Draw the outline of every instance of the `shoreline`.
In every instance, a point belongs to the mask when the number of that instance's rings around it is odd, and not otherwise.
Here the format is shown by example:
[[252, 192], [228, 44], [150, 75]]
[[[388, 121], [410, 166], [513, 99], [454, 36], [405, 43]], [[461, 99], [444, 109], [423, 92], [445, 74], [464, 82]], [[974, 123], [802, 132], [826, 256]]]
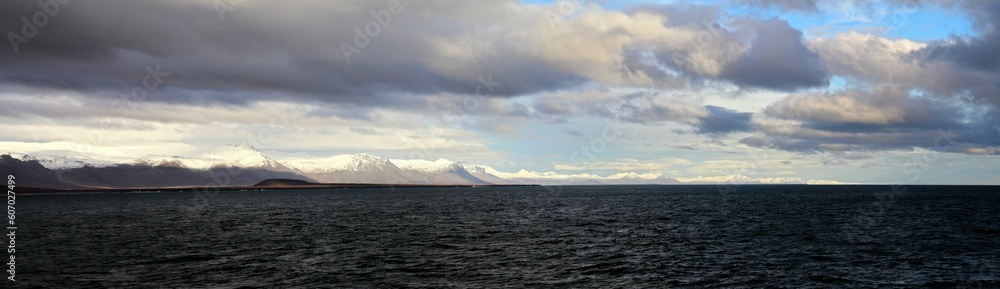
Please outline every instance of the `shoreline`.
[[91, 194], [114, 193], [134, 193], [183, 192], [216, 191], [250, 191], [273, 190], [311, 190], [334, 189], [354, 189], [377, 188], [408, 188], [461, 187], [531, 187], [542, 186], [537, 184], [378, 184], [356, 183], [347, 183], [343, 184], [321, 184], [299, 185], [264, 186], [238, 186], [216, 187], [174, 187], [152, 188], [106, 188], [84, 189], [55, 189], [24, 187], [18, 187], [18, 195], [44, 195], [67, 194]]
[[[82, 189], [55, 189], [28, 187], [17, 187], [18, 195], [48, 195], [126, 193], [152, 193], [226, 191], [252, 191], [275, 190], [312, 190], [335, 189], [371, 189], [394, 188], [443, 188], [482, 187], [542, 187], [542, 184], [388, 184], [354, 183], [328, 184], [316, 183], [315, 184], [289, 185], [234, 186], [220, 187], [161, 187], [139, 188], [104, 188]], [[800, 186], [821, 187], [860, 186], [890, 187], [894, 185], [878, 184], [812, 185], [808, 184], [733, 184], [733, 185], [750, 187], [757, 186]], [[576, 186], [718, 186], [718, 184], [639, 184], [635, 185], [566, 185], [571, 187]], [[993, 185], [936, 185], [918, 184], [905, 186], [932, 187], [936, 186], [979, 187], [1000, 187]]]

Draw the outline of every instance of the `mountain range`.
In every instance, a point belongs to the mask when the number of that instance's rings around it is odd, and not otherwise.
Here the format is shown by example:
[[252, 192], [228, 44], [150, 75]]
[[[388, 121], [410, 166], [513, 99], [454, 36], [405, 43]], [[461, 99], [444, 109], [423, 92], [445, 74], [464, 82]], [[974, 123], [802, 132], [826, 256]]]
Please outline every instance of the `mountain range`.
[[604, 177], [592, 174], [560, 174], [552, 172], [541, 173], [524, 170], [512, 173], [498, 171], [488, 166], [468, 165], [444, 159], [434, 161], [391, 159], [364, 153], [350, 154], [319, 158], [277, 160], [251, 146], [231, 145], [193, 157], [150, 155], [126, 162], [105, 161], [82, 157], [8, 152], [0, 156], [0, 170], [17, 176], [18, 184], [22, 186], [57, 189], [182, 187], [197, 186], [248, 186], [267, 179], [285, 179], [324, 183], [425, 184], [487, 185], [492, 184], [593, 185], [712, 183], [810, 183], [797, 178], [756, 179], [744, 176], [737, 176], [678, 179], [655, 173], [640, 174], [633, 172], [615, 174]]

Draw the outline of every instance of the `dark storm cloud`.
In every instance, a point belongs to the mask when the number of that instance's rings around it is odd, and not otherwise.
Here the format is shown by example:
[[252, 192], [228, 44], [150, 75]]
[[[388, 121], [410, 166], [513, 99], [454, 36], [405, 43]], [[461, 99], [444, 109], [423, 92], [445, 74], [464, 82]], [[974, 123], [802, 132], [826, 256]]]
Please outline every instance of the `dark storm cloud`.
[[759, 134], [741, 141], [745, 144], [760, 147], [771, 147], [794, 151], [824, 151], [910, 149], [914, 147], [933, 148], [942, 135], [954, 135], [945, 151], [974, 154], [997, 154], [1000, 150], [1000, 58], [995, 51], [1000, 51], [1000, 4], [994, 1], [898, 1], [853, 1], [854, 7], [872, 7], [876, 2], [897, 8], [954, 9], [971, 17], [978, 35], [962, 37], [953, 36], [949, 40], [920, 43], [904, 39], [890, 39], [854, 32], [843, 33], [827, 39], [820, 38], [808, 41], [809, 47], [818, 54], [829, 74], [843, 76], [866, 90], [854, 89], [833, 93], [794, 94], [767, 107], [764, 112], [768, 117], [796, 122], [766, 122], [758, 125]]
[[[691, 45], [682, 49], [661, 49], [655, 52], [659, 65], [667, 66], [685, 76], [701, 79], [715, 79], [727, 81], [746, 88], [761, 88], [786, 91], [827, 85], [829, 76], [817, 53], [808, 48], [804, 42], [803, 34], [783, 20], [775, 19], [764, 20], [732, 15], [722, 15], [716, 7], [688, 5], [686, 6], [642, 7], [640, 11], [654, 12], [665, 16], [669, 25], [692, 28], [703, 32]], [[677, 76], [652, 69], [653, 65], [635, 56], [631, 59], [636, 69], [644, 71], [658, 79], [676, 79]], [[706, 63], [718, 63], [718, 70], [705, 69]]]
[[831, 130], [850, 131], [852, 127], [861, 130], [867, 130], [873, 127], [884, 127], [930, 129], [957, 125], [962, 116], [959, 112], [968, 104], [957, 104], [953, 101], [949, 101], [913, 95], [902, 86], [884, 85], [868, 90], [850, 89], [836, 92], [793, 94], [768, 106], [764, 111], [765, 115], [787, 119], [802, 121], [816, 127], [825, 127]]
[[969, 38], [954, 38], [949, 42], [935, 42], [921, 50], [914, 52], [909, 56], [918, 59], [923, 66], [947, 66], [951, 70], [935, 72], [940, 75], [941, 80], [917, 83], [916, 85], [925, 87], [929, 90], [946, 97], [953, 95], [969, 94], [973, 98], [986, 101], [992, 104], [994, 108], [994, 114], [1000, 115], [1000, 54], [996, 53], [1000, 50], [1000, 2], [992, 1], [966, 1], [959, 4], [967, 13], [973, 17], [976, 29], [981, 35]]
[[913, 95], [902, 87], [885, 85], [876, 88], [871, 91], [849, 90], [832, 93], [812, 93], [791, 95], [767, 107], [764, 114], [772, 117], [796, 121], [800, 123], [763, 124], [758, 126], [760, 134], [741, 140], [745, 144], [757, 147], [768, 147], [794, 151], [825, 151], [910, 149], [914, 147], [933, 148], [944, 151], [979, 154], [996, 154], [1000, 145], [1000, 118], [990, 112], [975, 108], [977, 104], [957, 99], [949, 100], [936, 99], [925, 95]]
[[[951, 128], [960, 134], [968, 152], [987, 152], [998, 145], [995, 109], [977, 120], [963, 115], [970, 105], [1000, 104], [1000, 59], [994, 51], [1000, 50], [999, 9], [993, 2], [968, 2], [958, 6], [977, 18], [978, 37], [938, 43], [901, 55], [886, 52], [888, 61], [869, 61], [865, 57], [891, 50], [884, 43], [861, 37], [804, 42], [802, 33], [783, 20], [720, 16], [720, 8], [705, 6], [672, 6], [642, 7], [624, 12], [598, 11], [587, 21], [566, 17], [550, 23], [550, 11], [533, 11], [513, 1], [401, 1], [401, 12], [384, 14], [387, 1], [280, 2], [272, 1], [243, 1], [220, 20], [210, 1], [124, 1], [94, 0], [65, 2], [25, 43], [0, 47], [0, 87], [22, 91], [73, 90], [71, 95], [112, 99], [144, 83], [148, 67], [162, 71], [165, 79], [145, 100], [169, 103], [243, 105], [262, 100], [336, 104], [310, 113], [373, 121], [379, 118], [373, 107], [429, 111], [452, 111], [517, 119], [589, 115], [645, 124], [671, 122], [689, 125], [698, 133], [719, 134], [741, 131], [760, 131], [762, 136], [744, 140], [748, 144], [796, 149], [849, 147], [888, 148], [919, 146], [938, 129]], [[752, 115], [662, 96], [640, 96], [597, 101], [576, 96], [556, 101], [537, 100], [532, 109], [496, 99], [576, 88], [589, 82], [604, 86], [638, 86], [651, 82], [658, 89], [684, 89], [701, 80], [729, 82], [741, 87], [788, 91], [825, 86], [833, 73], [876, 84], [891, 83], [905, 87], [893, 93], [792, 97], [765, 111], [768, 117], [802, 122], [791, 129], [751, 126]], [[0, 5], [0, 31], [22, 36], [26, 20], [47, 10], [33, 1], [7, 1]], [[815, 2], [770, 2], [750, 1], [754, 4], [805, 11], [815, 10]], [[931, 99], [948, 99], [966, 92], [974, 101], [958, 107]], [[904, 93], [909, 87], [927, 90], [927, 99], [911, 98]], [[47, 114], [37, 106], [20, 103], [22, 113]], [[467, 95], [483, 95], [480, 106], [466, 107]], [[379, 27], [375, 36], [357, 34], [369, 27]], [[499, 131], [508, 129], [499, 122], [490, 125]], [[377, 17], [391, 17], [383, 26]], [[345, 45], [359, 50], [345, 54]]]
[[951, 61], [961, 66], [976, 70], [995, 73], [1000, 72], [1000, 54], [996, 53], [1000, 50], [1000, 11], [1000, 2], [985, 2], [968, 8], [976, 10], [971, 13], [976, 17], [982, 35], [968, 39], [956, 37], [952, 37], [951, 43], [934, 44], [920, 52], [919, 55], [930, 60]]
[[[341, 101], [379, 105], [394, 104], [393, 93], [452, 93], [509, 96], [575, 85], [584, 82], [585, 78], [554, 67], [551, 63], [520, 54], [508, 53], [499, 57], [482, 57], [464, 73], [453, 73], [433, 67], [445, 60], [433, 39], [454, 37], [473, 31], [478, 21], [494, 20], [503, 16], [488, 11], [502, 11], [505, 3], [484, 1], [479, 3], [423, 3], [402, 1], [399, 13], [387, 13], [387, 1], [338, 1], [327, 3], [244, 2], [226, 13], [223, 22], [210, 1], [96, 1], [65, 2], [42, 26], [23, 30], [21, 18], [43, 11], [35, 1], [6, 1], [0, 11], [0, 31], [13, 33], [0, 55], [0, 82], [22, 86], [96, 92], [119, 91], [141, 83], [145, 66], [158, 66], [169, 75], [157, 101], [240, 103], [279, 95], [323, 101]], [[348, 60], [341, 44], [354, 47], [365, 42]], [[482, 80], [492, 78], [502, 84], [480, 88]], [[378, 33], [372, 35], [357, 34], [367, 28]], [[472, 19], [464, 13], [478, 13], [483, 19]]]
[[[900, 0], [885, 2], [893, 5], [911, 8], [922, 5], [926, 9], [954, 9], [969, 16], [978, 35], [961, 37], [953, 36], [947, 40], [918, 43], [902, 39], [888, 39], [856, 33], [844, 33], [829, 39], [815, 39], [809, 46], [818, 51], [830, 72], [873, 85], [892, 83], [926, 91], [932, 96], [945, 99], [968, 96], [986, 103], [995, 108], [1000, 107], [1000, 57], [996, 52], [1000, 47], [1000, 4], [995, 1], [914, 1]], [[993, 112], [1000, 113], [1000, 109]]]
[[[880, 41], [872, 37], [859, 37], [855, 35], [837, 35], [835, 41], [823, 40], [814, 41], [812, 47], [826, 51], [821, 53], [820, 58], [830, 73], [846, 76], [875, 85], [890, 83], [923, 89], [938, 97], [949, 98], [955, 95], [968, 94], [975, 98], [987, 101], [995, 107], [1000, 107], [1000, 54], [995, 53], [1000, 49], [1000, 2], [988, 0], [948, 1], [943, 0], [852, 0], [848, 3], [856, 9], [871, 9], [876, 5], [887, 5], [886, 9], [910, 10], [915, 9], [951, 9], [969, 16], [978, 35], [970, 36], [953, 36], [946, 40], [929, 42], [924, 48], [904, 53], [899, 51], [908, 49], [888, 42], [901, 40]], [[791, 11], [816, 11], [819, 1], [749, 0], [741, 2], [752, 6], [778, 8]]]
[[666, 122], [670, 122], [689, 125], [694, 127], [694, 132], [699, 134], [720, 135], [735, 132], [754, 130], [751, 120], [754, 113], [737, 111], [712, 105], [702, 106], [669, 99], [661, 95], [642, 93], [634, 93], [621, 99], [621, 102], [617, 103], [617, 114], [620, 120], [630, 122], [644, 124], [654, 124]]
[[[901, 130], [883, 129], [876, 131], [855, 131], [850, 133], [825, 131], [802, 127], [794, 129], [790, 132], [784, 133], [771, 132], [744, 138], [739, 142], [754, 147], [771, 148], [799, 152], [832, 151], [830, 152], [857, 151], [907, 150], [915, 148], [922, 148], [935, 151], [974, 154], [1000, 154], [1000, 128], [994, 124], [984, 121], [952, 127], [922, 130]], [[1000, 119], [992, 119], [991, 121], [1000, 121]]]
[[750, 121], [752, 117], [752, 113], [739, 112], [721, 107], [713, 106], [705, 106], [709, 113], [707, 116], [698, 118], [701, 122], [697, 126], [698, 133], [715, 134], [721, 134], [742, 131], [748, 131], [752, 129], [752, 125]]
[[722, 77], [742, 86], [750, 86], [767, 88], [779, 90], [793, 90], [799, 88], [816, 87], [828, 85], [828, 75], [826, 69], [820, 61], [818, 54], [810, 50], [803, 42], [802, 33], [789, 25], [786, 21], [775, 19], [769, 20], [744, 20], [746, 27], [752, 27], [754, 36], [749, 50], [738, 59], [725, 67]]
[[[786, 90], [825, 84], [824, 72], [813, 67], [814, 59], [801, 45], [801, 34], [779, 21], [741, 20], [738, 31], [719, 30], [717, 7], [683, 6], [656, 11], [639, 9], [626, 13], [580, 9], [603, 20], [596, 22], [564, 15], [551, 19], [558, 7], [526, 8], [514, 1], [402, 1], [395, 14], [388, 11], [387, 1], [278, 2], [274, 1], [244, 1], [225, 12], [221, 20], [212, 1], [75, 1], [45, 0], [41, 3], [60, 3], [53, 14], [34, 1], [7, 1], [0, 5], [0, 32], [9, 32], [0, 53], [0, 84], [10, 87], [69, 90], [97, 97], [115, 98], [142, 83], [147, 65], [170, 75], [147, 101], [191, 103], [245, 104], [264, 99], [334, 102], [413, 109], [428, 109], [427, 101], [402, 98], [398, 95], [449, 94], [508, 97], [576, 87], [593, 82], [614, 86], [644, 84], [651, 78], [660, 88], [684, 88], [695, 79], [718, 79], [744, 86]], [[649, 22], [648, 12], [667, 16], [664, 23]], [[49, 15], [43, 23], [31, 23], [38, 13]], [[659, 60], [652, 55], [670, 56]]]

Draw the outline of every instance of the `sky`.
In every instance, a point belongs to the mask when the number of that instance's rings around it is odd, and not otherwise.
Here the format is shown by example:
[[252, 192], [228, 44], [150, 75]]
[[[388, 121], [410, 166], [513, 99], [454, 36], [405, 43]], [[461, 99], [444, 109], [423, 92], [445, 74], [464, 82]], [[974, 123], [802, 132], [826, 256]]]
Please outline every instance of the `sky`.
[[659, 173], [676, 178], [742, 175], [758, 178], [783, 177], [858, 183], [945, 184], [1000, 184], [1000, 31], [1000, 2], [982, 0], [704, 1], [380, 1], [109, 1], [6, 1], [0, 5], [0, 32], [7, 33], [0, 51], [0, 150], [125, 160], [151, 155], [186, 155], [229, 144], [249, 144], [277, 158], [319, 157], [361, 152], [399, 159], [446, 159], [513, 172], [521, 170], [567, 174]]

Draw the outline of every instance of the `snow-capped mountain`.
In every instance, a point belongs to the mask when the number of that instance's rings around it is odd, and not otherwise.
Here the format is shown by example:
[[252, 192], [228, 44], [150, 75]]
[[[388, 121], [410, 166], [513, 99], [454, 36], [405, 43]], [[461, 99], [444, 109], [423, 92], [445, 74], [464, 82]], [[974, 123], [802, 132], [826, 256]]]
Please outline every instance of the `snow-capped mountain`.
[[[310, 179], [271, 159], [256, 153], [255, 149], [247, 147], [228, 147], [215, 152], [208, 153], [204, 158], [164, 157], [152, 157], [142, 158], [132, 162], [122, 162], [112, 163], [107, 161], [66, 158], [56, 162], [51, 159], [39, 159], [29, 156], [5, 159], [2, 167], [10, 173], [16, 174], [31, 186], [42, 188], [59, 189], [90, 188], [131, 188], [213, 186], [241, 186], [254, 184], [264, 179], [293, 179], [310, 181]], [[254, 154], [259, 158], [253, 159]]]
[[14, 158], [24, 161], [36, 161], [47, 169], [62, 169], [81, 168], [85, 166], [100, 167], [112, 166], [116, 163], [112, 161], [102, 160], [77, 155], [73, 154], [59, 155], [42, 154], [36, 153], [30, 154], [11, 152], [9, 152], [4, 155], [9, 155]]
[[204, 158], [213, 162], [230, 166], [278, 169], [289, 169], [287, 166], [271, 158], [255, 148], [251, 146], [239, 145], [231, 145], [219, 150], [206, 154]]
[[743, 175], [729, 175], [725, 176], [719, 176], [705, 177], [701, 176], [690, 178], [678, 178], [682, 183], [701, 184], [718, 184], [722, 183], [727, 184], [805, 184], [808, 182], [800, 178], [777, 177], [769, 178], [755, 178]]
[[619, 185], [688, 183], [693, 184], [835, 184], [839, 182], [785, 177], [757, 178], [741, 175], [674, 178], [651, 172], [644, 173], [626, 172], [603, 176], [585, 173], [569, 174], [530, 171], [522, 169], [513, 173], [500, 171], [488, 166], [468, 165], [446, 159], [424, 160], [387, 159], [383, 157], [362, 153], [313, 158], [300, 156], [294, 159], [275, 159], [251, 146], [232, 145], [212, 150], [191, 153], [187, 156], [148, 155], [131, 161], [122, 161], [112, 158], [98, 159], [71, 152], [61, 156], [41, 154], [6, 153], [13, 158], [7, 166], [33, 166], [32, 170], [43, 169], [54, 175], [59, 181], [82, 187], [118, 187], [212, 185], [248, 185], [270, 178], [294, 179], [326, 183], [428, 184], [530, 184], [553, 185]]
[[515, 173], [507, 173], [499, 171], [487, 166], [469, 166], [465, 168], [472, 174], [477, 177], [492, 183], [538, 184], [547, 185], [590, 185], [613, 184], [670, 184], [679, 183], [676, 179], [667, 177], [657, 173], [649, 173], [639, 174], [632, 172], [615, 174], [605, 177], [593, 174], [561, 174], [553, 172], [540, 172], [528, 171], [523, 169]]
[[278, 161], [253, 147], [232, 145], [206, 153], [198, 157], [164, 156], [149, 156], [139, 159], [137, 163], [156, 165], [171, 165], [187, 168], [205, 170], [216, 167], [256, 168], [284, 172], [295, 172], [319, 182], [334, 183], [377, 183], [400, 184], [482, 184], [488, 183], [470, 174], [458, 163], [443, 159], [435, 161], [419, 160], [390, 160], [382, 157], [364, 153], [339, 155], [320, 158], [297, 159]]
[[746, 183], [760, 183], [755, 179], [747, 176], [741, 175], [727, 175], [725, 176], [710, 176], [708, 177], [700, 176], [688, 178], [679, 178], [680, 181], [685, 183], [706, 184], [729, 183], [735, 183], [739, 184]]
[[408, 172], [411, 181], [422, 183], [451, 184], [487, 184], [491, 183], [472, 174], [460, 163], [444, 159], [439, 159], [435, 161], [419, 160], [408, 160], [394, 159], [390, 161]]
[[315, 158], [300, 160], [288, 160], [287, 163], [303, 172], [310, 173], [320, 173], [340, 171], [365, 172], [370, 173], [379, 172], [383, 172], [387, 169], [395, 170], [400, 168], [385, 158], [364, 153], [358, 153], [359, 154], [339, 155], [322, 158]]
[[567, 175], [550, 172], [541, 173], [522, 169], [514, 173], [501, 172], [490, 167], [484, 166], [476, 170], [483, 172], [489, 176], [505, 180], [510, 183], [526, 183], [546, 185], [595, 185], [600, 184], [598, 180], [602, 177], [596, 175], [586, 174], [579, 174]]
[[658, 173], [651, 173], [639, 174], [632, 172], [625, 173], [613, 174], [602, 181], [603, 184], [675, 184], [680, 182], [676, 179], [664, 176]]
[[150, 155], [136, 160], [136, 163], [142, 164], [159, 165], [174, 165], [192, 169], [205, 170], [215, 167], [220, 167], [259, 168], [280, 171], [296, 171], [287, 166], [271, 158], [262, 152], [251, 146], [241, 145], [229, 145], [222, 148], [212, 151], [207, 152], [198, 157], [166, 156]]
[[408, 174], [385, 158], [363, 153], [358, 154], [340, 155], [323, 158], [286, 161], [289, 165], [308, 176], [320, 182], [333, 183], [377, 183], [400, 184], [408, 183]]
[[43, 166], [36, 160], [23, 160], [11, 154], [0, 155], [0, 171], [17, 176], [16, 182], [18, 187], [29, 187], [59, 189], [76, 189], [77, 185], [62, 182], [61, 176], [56, 172]]
[[392, 159], [391, 161], [399, 167], [403, 169], [426, 172], [432, 172], [452, 170], [456, 167], [461, 167], [461, 164], [445, 159], [439, 159], [435, 161], [431, 161], [419, 159], [412, 160]]
[[362, 153], [357, 154], [343, 155], [315, 159], [293, 160], [285, 162], [290, 166], [297, 169], [304, 174], [320, 182], [341, 183], [378, 183], [401, 184], [487, 184], [489, 183], [474, 176], [464, 169], [461, 164], [443, 159], [435, 161], [419, 160], [391, 160], [381, 157]]
[[489, 167], [483, 166], [474, 165], [472, 166], [466, 166], [463, 168], [472, 175], [477, 178], [486, 182], [494, 184], [513, 184], [513, 180], [506, 179], [498, 176], [494, 173], [499, 173]]

